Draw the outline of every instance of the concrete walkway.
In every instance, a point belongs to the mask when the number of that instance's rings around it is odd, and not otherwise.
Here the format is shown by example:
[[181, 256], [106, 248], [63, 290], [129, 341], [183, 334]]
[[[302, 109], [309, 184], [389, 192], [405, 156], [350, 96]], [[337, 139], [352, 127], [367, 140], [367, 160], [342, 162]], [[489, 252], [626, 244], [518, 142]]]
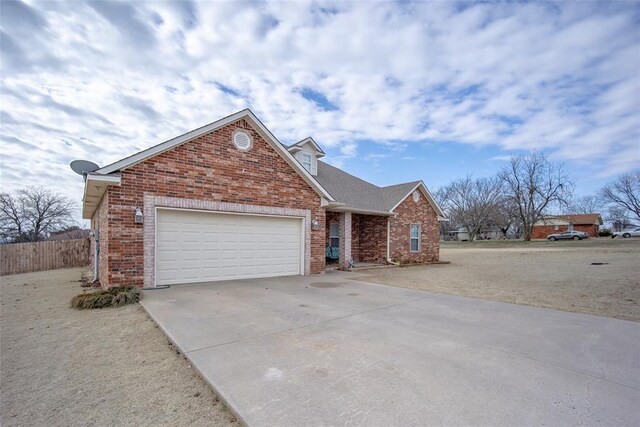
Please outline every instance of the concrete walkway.
[[277, 278], [174, 286], [170, 289], [144, 292], [143, 306], [239, 417], [249, 425], [263, 426], [286, 425], [479, 425], [573, 425], [577, 424], [640, 425], [640, 323], [418, 291], [350, 280], [354, 273], [335, 272], [322, 276]]

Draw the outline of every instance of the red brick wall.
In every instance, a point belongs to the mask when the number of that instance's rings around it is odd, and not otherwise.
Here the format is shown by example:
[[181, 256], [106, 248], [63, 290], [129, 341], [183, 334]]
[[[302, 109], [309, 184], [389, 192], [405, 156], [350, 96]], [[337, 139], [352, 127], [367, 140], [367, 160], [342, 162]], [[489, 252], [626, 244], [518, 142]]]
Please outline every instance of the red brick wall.
[[538, 225], [533, 227], [532, 232], [531, 239], [546, 239], [549, 234], [560, 233], [568, 230], [568, 225], [560, 225], [556, 226], [552, 225]]
[[357, 239], [358, 244], [352, 247], [352, 253], [355, 261], [384, 263], [386, 258], [387, 232], [387, 217], [383, 216], [362, 215], [354, 214], [354, 218], [357, 218], [358, 227], [354, 229]]
[[360, 252], [360, 234], [362, 215], [352, 214], [352, 232], [351, 241], [352, 243], [351, 248], [352, 260], [355, 262], [363, 261]]
[[589, 236], [590, 237], [598, 237], [599, 231], [599, 225], [574, 225], [574, 230], [577, 231], [586, 232]]
[[[317, 220], [321, 227], [311, 232], [311, 273], [324, 272], [325, 225], [325, 212], [320, 206], [320, 197], [268, 144], [245, 120], [232, 124], [144, 161], [121, 172], [121, 186], [108, 188], [109, 204], [108, 274], [106, 286], [126, 284], [142, 286], [143, 282], [143, 224], [134, 223], [135, 207], [143, 208], [143, 194], [191, 199], [249, 204], [276, 207], [291, 207], [311, 210], [311, 218]], [[240, 128], [249, 132], [254, 140], [252, 148], [245, 152], [236, 149], [231, 140], [233, 131]]]
[[[401, 263], [410, 263], [433, 262], [439, 260], [439, 225], [436, 212], [422, 193], [419, 201], [415, 203], [411, 195], [404, 200], [394, 211], [398, 215], [394, 218], [390, 218], [390, 256], [392, 260], [400, 260]], [[410, 224], [421, 224], [421, 239], [420, 252], [414, 253], [410, 251]]]
[[[538, 225], [533, 227], [532, 234], [532, 239], [546, 239], [548, 235], [556, 233], [560, 233], [568, 230], [570, 228], [566, 225], [559, 225], [557, 230], [555, 225]], [[585, 232], [591, 237], [597, 237], [599, 230], [599, 226], [595, 225], [574, 225], [572, 230], [578, 231]]]
[[[108, 223], [108, 216], [107, 212], [108, 204], [108, 194], [105, 193], [96, 210], [93, 216], [91, 226], [92, 230], [98, 230], [99, 244], [99, 254], [98, 258], [99, 262], [98, 269], [98, 280], [106, 285], [108, 282], [108, 244], [109, 240]], [[91, 251], [92, 269], [95, 268], [95, 236], [91, 238]]]

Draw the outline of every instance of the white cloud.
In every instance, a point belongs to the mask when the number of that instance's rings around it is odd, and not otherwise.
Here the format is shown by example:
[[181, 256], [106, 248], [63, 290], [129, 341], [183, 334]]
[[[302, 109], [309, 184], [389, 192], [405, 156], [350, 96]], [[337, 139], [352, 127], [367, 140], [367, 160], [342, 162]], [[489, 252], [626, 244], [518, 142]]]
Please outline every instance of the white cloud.
[[[495, 145], [505, 150], [545, 149], [558, 158], [588, 166], [599, 176], [610, 176], [639, 166], [640, 99], [638, 9], [633, 3], [470, 3], [422, 2], [418, 3], [210, 2], [81, 3], [33, 1], [27, 4], [3, 1], [1, 26], [3, 31], [1, 84], [2, 184], [8, 190], [30, 183], [52, 186], [80, 200], [82, 183], [66, 166], [73, 158], [88, 158], [103, 165], [246, 107], [251, 107], [280, 140], [287, 143], [311, 135], [324, 147], [335, 148], [334, 164], [341, 165], [368, 141], [376, 141], [391, 150], [403, 151], [413, 142], [445, 144], [450, 141], [477, 146]], [[329, 110], [301, 96], [302, 87], [322, 94], [337, 110]]]

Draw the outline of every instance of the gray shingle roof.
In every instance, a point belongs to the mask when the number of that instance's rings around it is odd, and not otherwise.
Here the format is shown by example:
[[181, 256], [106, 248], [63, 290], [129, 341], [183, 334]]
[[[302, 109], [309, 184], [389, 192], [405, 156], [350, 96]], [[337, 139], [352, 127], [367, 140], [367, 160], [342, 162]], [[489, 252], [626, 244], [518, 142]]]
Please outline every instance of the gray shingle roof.
[[318, 167], [316, 179], [324, 189], [328, 191], [338, 202], [345, 204], [345, 208], [350, 208], [363, 210], [387, 212], [391, 209], [406, 196], [411, 189], [417, 185], [420, 181], [411, 182], [385, 187], [379, 187], [345, 172], [322, 161], [318, 161]]
[[421, 182], [419, 180], [410, 182], [383, 187], [381, 188], [385, 202], [386, 206], [386, 210], [391, 210], [398, 203], [415, 187]]

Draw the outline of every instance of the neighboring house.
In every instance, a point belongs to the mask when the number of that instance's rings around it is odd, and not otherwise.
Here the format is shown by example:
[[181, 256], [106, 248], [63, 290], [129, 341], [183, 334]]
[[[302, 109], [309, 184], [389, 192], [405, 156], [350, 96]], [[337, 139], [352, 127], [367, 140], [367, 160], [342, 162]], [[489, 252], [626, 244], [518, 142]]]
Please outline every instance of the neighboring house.
[[51, 233], [47, 240], [53, 241], [54, 240], [67, 240], [89, 238], [91, 229], [76, 229], [74, 230], [57, 232]]
[[[497, 240], [503, 238], [503, 234], [498, 226], [488, 226], [486, 227], [482, 227], [481, 231], [475, 236], [475, 240]], [[453, 237], [453, 240], [464, 241], [469, 241], [469, 233], [466, 227], [462, 227], [457, 230], [449, 232]]]
[[598, 213], [590, 214], [574, 214], [551, 216], [545, 217], [534, 224], [531, 237], [534, 239], [544, 239], [550, 234], [571, 230], [586, 232], [591, 237], [597, 237], [599, 233], [599, 228], [603, 223], [602, 216]]
[[86, 176], [83, 203], [83, 218], [90, 219], [98, 238], [98, 253], [95, 274], [103, 286], [132, 285], [151, 287], [159, 285], [286, 275], [318, 274], [325, 271], [326, 247], [338, 246], [340, 267], [348, 267], [352, 261], [385, 263], [390, 259], [408, 263], [437, 261], [439, 257], [438, 222], [444, 215], [423, 183], [418, 181], [386, 187], [378, 187], [319, 160], [325, 153], [311, 137], [287, 147], [280, 143], [250, 110], [244, 110], [101, 168]]

